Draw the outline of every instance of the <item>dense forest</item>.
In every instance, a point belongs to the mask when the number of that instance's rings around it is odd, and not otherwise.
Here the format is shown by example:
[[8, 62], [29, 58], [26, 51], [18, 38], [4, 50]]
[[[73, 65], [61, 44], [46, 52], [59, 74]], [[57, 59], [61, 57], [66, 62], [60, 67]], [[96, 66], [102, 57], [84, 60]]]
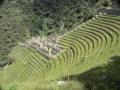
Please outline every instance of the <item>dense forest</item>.
[[[30, 38], [39, 36], [40, 37], [46, 37], [53, 36], [57, 34], [59, 35], [63, 35], [70, 31], [71, 31], [77, 27], [77, 26], [82, 25], [86, 32], [82, 34], [79, 34], [85, 36], [86, 37], [81, 40], [82, 43], [81, 46], [85, 44], [87, 42], [89, 45], [89, 40], [86, 39], [86, 42], [82, 42], [87, 37], [92, 41], [90, 42], [94, 43], [93, 48], [95, 47], [96, 43], [96, 41], [98, 45], [99, 43], [97, 39], [101, 40], [106, 40], [106, 42], [110, 44], [107, 40], [112, 42], [113, 40], [114, 42], [113, 37], [116, 35], [115, 39], [118, 38], [120, 33], [118, 33], [117, 29], [119, 29], [119, 26], [115, 25], [116, 23], [119, 24], [119, 17], [112, 18], [111, 16], [106, 18], [101, 16], [97, 23], [97, 19], [96, 22], [97, 16], [97, 15], [101, 15], [101, 13], [106, 11], [106, 8], [110, 8], [115, 5], [120, 12], [120, 0], [0, 0], [0, 71], [2, 71], [5, 67], [6, 69], [6, 65], [11, 65], [15, 60], [9, 56], [10, 52], [12, 52], [13, 48], [18, 45], [19, 42], [24, 42]], [[119, 77], [120, 73], [120, 69], [119, 65], [120, 61], [119, 62], [120, 58], [116, 53], [115, 55], [117, 56], [113, 56], [109, 59], [114, 62], [109, 62], [108, 65], [107, 65], [100, 67], [93, 68], [79, 74], [72, 75], [63, 77], [59, 80], [71, 81], [75, 82], [73, 81], [75, 80], [76, 85], [72, 85], [75, 86], [79, 83], [78, 87], [82, 81], [82, 85], [83, 83], [85, 88], [80, 90], [120, 90], [120, 79]], [[20, 51], [18, 47], [18, 51], [16, 49], [16, 54], [19, 58], [18, 52], [25, 52], [26, 53], [28, 52], [31, 56], [28, 55], [28, 59], [33, 60], [30, 58], [35, 58], [36, 60], [36, 57], [32, 57], [35, 53], [38, 59], [39, 56], [41, 60], [41, 56], [37, 55], [34, 50], [30, 49], [31, 51], [27, 50]], [[75, 38], [80, 36], [73, 37], [71, 33], [71, 37], [66, 35], [65, 40], [70, 40], [66, 37], [68, 37], [71, 39]], [[107, 20], [111, 23], [107, 25], [106, 26], [101, 23], [104, 18], [105, 18], [105, 20], [104, 24], [109, 22], [107, 22]], [[84, 35], [86, 33], [90, 36], [94, 37], [95, 38], [94, 40], [90, 39], [88, 36]], [[70, 83], [71, 84], [70, 88], [68, 89], [53, 89], [56, 90], [73, 90], [71, 89], [72, 84]], [[100, 31], [97, 29], [104, 29], [106, 30], [111, 29], [111, 31]], [[82, 61], [86, 60], [87, 56], [86, 54], [82, 59]], [[70, 46], [70, 49], [75, 53], [74, 49], [77, 49]], [[115, 22], [112, 28], [108, 26], [112, 23], [113, 23], [114, 22]], [[91, 24], [89, 26], [89, 20], [93, 20], [93, 23]], [[94, 31], [96, 28], [100, 34], [97, 34]], [[93, 29], [91, 25], [96, 23], [96, 25]], [[13, 87], [8, 90], [18, 90]], [[0, 90], [2, 90], [2, 86], [1, 81], [0, 84]], [[77, 41], [73, 41], [76, 45], [73, 46], [77, 46]], [[44, 90], [42, 89], [37, 88], [33, 90]], [[107, 47], [114, 46], [114, 43]], [[86, 51], [89, 46], [86, 49], [86, 44], [84, 48]], [[86, 30], [89, 29], [93, 30], [93, 32], [88, 30], [89, 31]], [[71, 45], [73, 45], [69, 41], [67, 42]], [[62, 59], [66, 57], [63, 54]], [[43, 63], [49, 61], [40, 61]], [[105, 36], [105, 39], [103, 39], [102, 35]], [[47, 66], [48, 69], [49, 67], [47, 64], [43, 67]], [[92, 32], [92, 34], [88, 34], [89, 33], [87, 32]], [[52, 89], [44, 89], [47, 90], [54, 90]], [[111, 53], [114, 52], [114, 48], [113, 51], [110, 51]], [[115, 41], [119, 42], [119, 39]], [[11, 73], [9, 69], [8, 68], [9, 73]], [[46, 85], [46, 81], [45, 84], [46, 86], [48, 83], [48, 81]], [[99, 37], [95, 37], [95, 35], [98, 36]], [[72, 52], [66, 54], [71, 54]], [[36, 65], [37, 65], [35, 61], [34, 63]], [[65, 58], [69, 59], [69, 57]], [[76, 66], [79, 64], [75, 64]], [[2, 80], [0, 77], [0, 81]], [[116, 52], [119, 53], [119, 51]], [[113, 36], [111, 35], [114, 34]], [[63, 39], [64, 41], [64, 36]], [[107, 38], [109, 37], [110, 39]], [[54, 64], [56, 63], [51, 63]], [[72, 73], [72, 68], [71, 71]], [[1, 72], [0, 73], [2, 76]], [[9, 89], [4, 89], [7, 90]], [[34, 89], [29, 89], [32, 90]]]
[[93, 16], [97, 14], [99, 9], [105, 7], [109, 6], [112, 4], [110, 0], [53, 0], [55, 1], [49, 0], [1, 0], [0, 3], [0, 38], [0, 66], [3, 66], [8, 63], [8, 64], [12, 62], [11, 61], [8, 57], [8, 53], [9, 53], [12, 47], [16, 45], [18, 41], [24, 41], [25, 39], [36, 35], [45, 36], [57, 33], [59, 33], [63, 34], [67, 31], [83, 22], [87, 21], [87, 20], [92, 18]]

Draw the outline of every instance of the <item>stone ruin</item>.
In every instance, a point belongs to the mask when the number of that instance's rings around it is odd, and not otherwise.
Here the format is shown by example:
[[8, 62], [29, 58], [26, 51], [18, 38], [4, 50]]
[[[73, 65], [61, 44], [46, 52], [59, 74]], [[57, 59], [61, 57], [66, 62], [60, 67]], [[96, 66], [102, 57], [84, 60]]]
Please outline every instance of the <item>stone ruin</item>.
[[59, 36], [51, 36], [47, 37], [32, 37], [32, 38], [27, 40], [27, 41], [23, 43], [19, 43], [20, 46], [28, 47], [32, 47], [36, 49], [36, 50], [42, 54], [47, 57], [51, 57], [55, 58], [59, 53], [63, 51], [64, 48], [61, 46], [57, 44]]

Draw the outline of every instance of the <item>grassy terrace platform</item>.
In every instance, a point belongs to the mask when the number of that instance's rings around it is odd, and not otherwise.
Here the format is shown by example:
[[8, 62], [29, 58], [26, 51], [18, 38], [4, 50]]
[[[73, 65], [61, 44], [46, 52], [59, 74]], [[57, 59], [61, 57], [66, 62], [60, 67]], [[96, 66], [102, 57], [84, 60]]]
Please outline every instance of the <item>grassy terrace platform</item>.
[[58, 42], [58, 44], [63, 46], [65, 48], [64, 52], [60, 53], [56, 58], [51, 58], [47, 59], [38, 52], [35, 50], [31, 48], [27, 48], [18, 46], [14, 48], [10, 55], [10, 57], [14, 59], [14, 63], [6, 68], [4, 70], [0, 71], [0, 82], [5, 83], [13, 83], [18, 82], [16, 83], [23, 82], [30, 82], [34, 81], [35, 82], [47, 80], [53, 80], [61, 78], [65, 76], [79, 74], [84, 72], [90, 69], [107, 63], [112, 56], [120, 56], [120, 16], [119, 16], [100, 15], [102, 16], [97, 16], [85, 23], [75, 28], [61, 37]]

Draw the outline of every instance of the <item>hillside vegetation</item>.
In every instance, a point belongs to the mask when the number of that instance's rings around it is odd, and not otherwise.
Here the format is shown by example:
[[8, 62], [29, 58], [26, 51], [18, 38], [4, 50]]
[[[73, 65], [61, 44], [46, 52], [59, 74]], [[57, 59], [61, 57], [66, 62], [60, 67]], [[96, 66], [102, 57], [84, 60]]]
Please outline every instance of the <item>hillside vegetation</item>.
[[94, 16], [97, 12], [99, 8], [104, 7], [111, 5], [111, 2], [108, 0], [53, 0], [55, 1], [51, 0], [0, 0], [0, 67], [4, 67], [7, 64], [11, 64], [12, 61], [8, 58], [8, 54], [12, 49], [12, 47], [16, 45], [18, 41], [23, 41], [27, 38], [38, 35], [46, 36], [50, 34], [58, 33], [58, 32], [63, 34], [64, 33], [72, 28], [85, 21], [86, 21]]
[[85, 23], [76, 27], [71, 31], [65, 34], [59, 39], [58, 44], [63, 46], [64, 48], [64, 52], [60, 53], [56, 58], [49, 58], [49, 59], [43, 56], [37, 51], [34, 49], [30, 47], [27, 48], [18, 46], [14, 48], [10, 55], [8, 55], [16, 61], [11, 65], [6, 68], [2, 71], [1, 75], [3, 75], [0, 80], [1, 80], [1, 84], [5, 85], [9, 85], [9, 83], [18, 85], [24, 83], [24, 85], [25, 85], [30, 82], [34, 82], [35, 83], [53, 80], [62, 79], [67, 76], [79, 74], [83, 73], [95, 67], [99, 67], [100, 65], [107, 64], [113, 56], [120, 56], [120, 21], [120, 16], [100, 15], [101, 16], [97, 16]]
[[119, 0], [0, 0], [0, 90], [120, 90], [120, 36], [120, 4]]

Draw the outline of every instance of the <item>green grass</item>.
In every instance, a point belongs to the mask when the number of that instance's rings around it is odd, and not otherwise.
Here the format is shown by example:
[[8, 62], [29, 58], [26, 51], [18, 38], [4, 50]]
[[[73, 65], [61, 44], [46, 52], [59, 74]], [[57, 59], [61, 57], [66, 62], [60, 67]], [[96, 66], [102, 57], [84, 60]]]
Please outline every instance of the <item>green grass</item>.
[[[75, 28], [71, 31], [62, 36], [59, 40], [58, 44], [59, 44], [65, 47], [65, 51], [61, 53], [55, 58], [51, 58], [47, 60], [47, 59], [38, 52], [32, 48], [26, 48], [18, 46], [14, 48], [10, 55], [10, 57], [14, 59], [16, 61], [11, 65], [5, 70], [0, 72], [4, 72], [3, 75], [5, 76], [1, 77], [5, 79], [0, 79], [4, 83], [23, 83], [34, 82], [34, 83], [60, 79], [66, 76], [80, 74], [89, 70], [92, 68], [107, 64], [111, 57], [116, 56], [120, 56], [120, 16], [109, 16], [101, 15], [103, 16], [98, 16], [91, 20]], [[63, 89], [56, 89], [55, 87], [55, 90], [65, 90]]]
[[3, 90], [84, 90], [85, 89], [84, 84], [81, 83], [81, 82], [70, 80], [72, 81], [66, 81], [66, 84], [64, 85], [60, 85], [59, 86], [58, 81], [46, 81], [34, 83], [28, 82], [30, 83], [17, 83], [6, 85], [3, 87]]

